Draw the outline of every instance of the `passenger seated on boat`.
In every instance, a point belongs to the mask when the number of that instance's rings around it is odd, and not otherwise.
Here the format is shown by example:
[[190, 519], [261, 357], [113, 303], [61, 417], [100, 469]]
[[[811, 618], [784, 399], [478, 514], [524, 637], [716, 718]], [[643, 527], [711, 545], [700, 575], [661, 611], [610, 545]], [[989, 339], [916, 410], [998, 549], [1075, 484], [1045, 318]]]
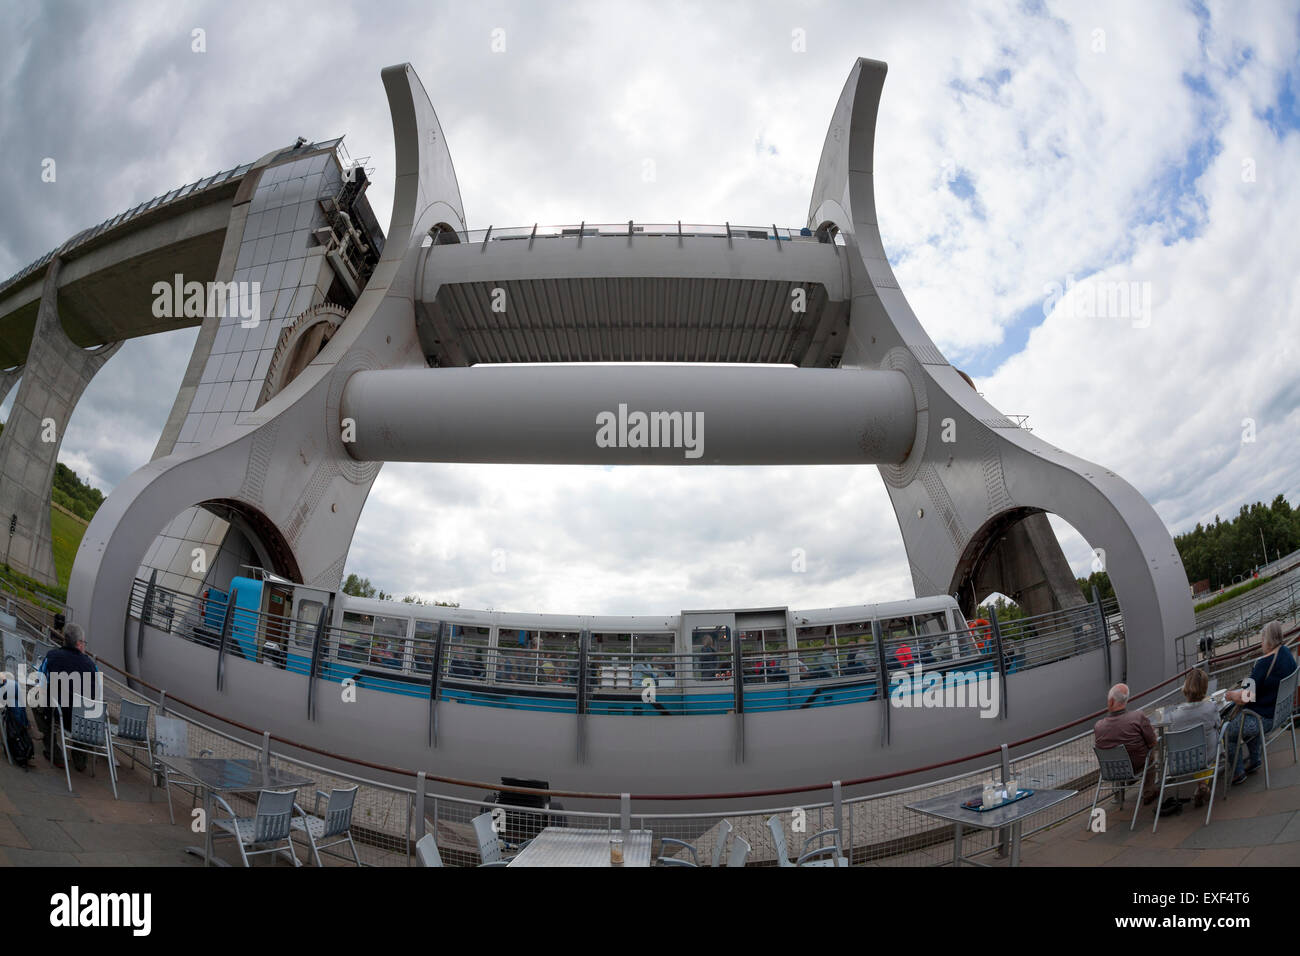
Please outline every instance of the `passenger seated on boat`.
[[855, 646], [850, 652], [843, 668], [843, 673], [847, 676], [855, 676], [864, 674], [866, 671], [866, 662], [859, 656], [864, 653], [862, 649]]
[[837, 676], [839, 670], [838, 651], [831, 638], [823, 641], [823, 651], [819, 658], [819, 666], [824, 672], [823, 676], [828, 678]]
[[372, 656], [373, 662], [381, 666], [392, 668], [400, 668], [401, 662], [396, 653], [390, 644], [385, 643], [377, 643], [373, 649]]
[[913, 663], [914, 657], [911, 647], [907, 644], [903, 644], [896, 648], [894, 654], [897, 663], [904, 669], [910, 669]]
[[474, 670], [472, 664], [466, 657], [465, 651], [458, 647], [452, 650], [452, 657], [449, 668], [449, 676], [469, 679], [474, 677]]
[[657, 683], [660, 678], [660, 673], [654, 664], [648, 661], [642, 661], [637, 663], [634, 669], [634, 676], [638, 684], [647, 677]]

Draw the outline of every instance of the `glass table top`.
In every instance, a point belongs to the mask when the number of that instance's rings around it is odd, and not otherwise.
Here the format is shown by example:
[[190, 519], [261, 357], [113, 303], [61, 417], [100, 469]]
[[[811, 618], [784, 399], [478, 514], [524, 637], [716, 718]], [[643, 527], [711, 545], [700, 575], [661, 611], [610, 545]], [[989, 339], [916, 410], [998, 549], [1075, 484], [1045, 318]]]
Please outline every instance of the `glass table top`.
[[211, 790], [233, 792], [267, 789], [294, 789], [313, 784], [313, 779], [278, 768], [270, 768], [258, 760], [248, 759], [160, 756], [157, 760], [172, 771], [192, 779]]

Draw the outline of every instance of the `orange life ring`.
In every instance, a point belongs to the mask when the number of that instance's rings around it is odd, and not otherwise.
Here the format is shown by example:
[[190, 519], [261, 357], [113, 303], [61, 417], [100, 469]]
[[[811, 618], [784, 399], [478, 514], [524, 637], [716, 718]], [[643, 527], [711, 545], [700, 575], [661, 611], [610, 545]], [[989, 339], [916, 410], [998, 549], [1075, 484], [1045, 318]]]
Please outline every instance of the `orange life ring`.
[[[982, 653], [985, 649], [985, 643], [989, 638], [991, 634], [991, 625], [989, 621], [985, 619], [976, 619], [968, 623], [969, 630], [972, 632], [974, 642], [977, 649]], [[983, 631], [982, 640], [980, 633], [982, 627]]]

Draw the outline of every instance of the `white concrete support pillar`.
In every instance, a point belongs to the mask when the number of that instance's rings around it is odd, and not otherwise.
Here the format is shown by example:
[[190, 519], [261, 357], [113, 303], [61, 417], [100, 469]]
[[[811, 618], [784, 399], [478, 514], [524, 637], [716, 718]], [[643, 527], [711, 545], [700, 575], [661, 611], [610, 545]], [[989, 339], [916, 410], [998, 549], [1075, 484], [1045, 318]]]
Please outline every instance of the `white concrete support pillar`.
[[[0, 549], [8, 550], [8, 566], [47, 585], [56, 584], [50, 524], [51, 490], [58, 454], [69, 419], [88, 383], [122, 343], [111, 343], [92, 350], [81, 349], [67, 337], [58, 316], [57, 291], [61, 260], [56, 254], [48, 266], [31, 346], [13, 406], [0, 441]], [[7, 534], [11, 516], [17, 515], [16, 531], [10, 541]]]

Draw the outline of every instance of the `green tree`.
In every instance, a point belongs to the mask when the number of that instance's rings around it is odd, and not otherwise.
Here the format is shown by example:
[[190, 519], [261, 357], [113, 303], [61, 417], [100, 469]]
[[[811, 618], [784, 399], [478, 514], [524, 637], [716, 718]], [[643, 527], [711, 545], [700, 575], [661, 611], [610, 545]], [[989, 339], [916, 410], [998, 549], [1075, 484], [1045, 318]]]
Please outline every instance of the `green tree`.
[[354, 596], [366, 598], [374, 598], [377, 591], [368, 578], [360, 578], [356, 573], [351, 573], [347, 577], [341, 589], [344, 593]]
[[1077, 578], [1076, 580], [1086, 600], [1094, 602], [1094, 589], [1100, 592], [1101, 599], [1103, 604], [1115, 598], [1113, 587], [1106, 571], [1092, 572], [1087, 578]]
[[459, 602], [430, 601], [415, 595], [408, 594], [401, 599], [402, 603], [412, 604], [422, 606], [460, 607]]
[[1216, 515], [1213, 524], [1203, 525], [1199, 523], [1190, 531], [1174, 538], [1190, 584], [1208, 579], [1213, 590], [1251, 576], [1258, 567], [1300, 548], [1300, 513], [1289, 504], [1284, 495], [1279, 494], [1267, 505], [1261, 502], [1241, 506], [1237, 516], [1226, 522]]

